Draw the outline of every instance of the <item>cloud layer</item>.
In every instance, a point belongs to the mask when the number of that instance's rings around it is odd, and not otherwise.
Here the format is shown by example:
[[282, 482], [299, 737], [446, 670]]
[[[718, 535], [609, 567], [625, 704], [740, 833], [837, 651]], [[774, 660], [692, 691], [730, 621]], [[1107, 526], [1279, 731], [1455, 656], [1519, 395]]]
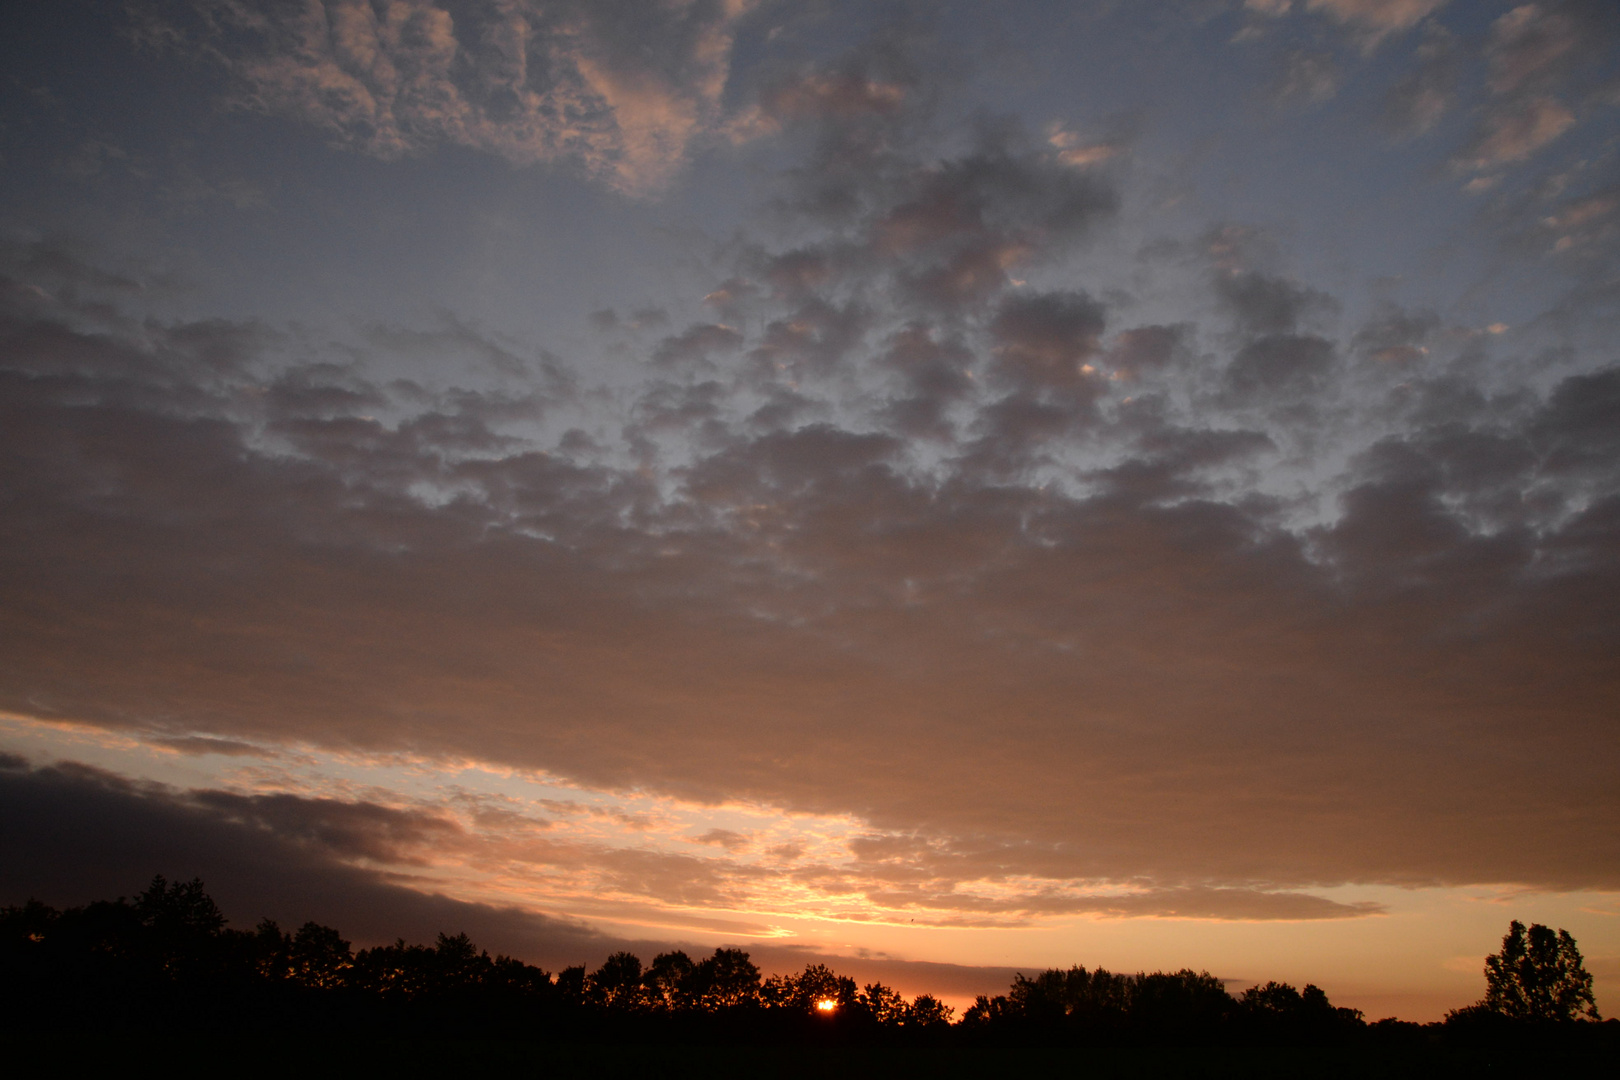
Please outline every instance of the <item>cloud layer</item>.
[[[996, 928], [1078, 917], [1276, 921], [1354, 920], [1383, 910], [1328, 888], [1512, 883], [1543, 889], [1620, 889], [1615, 701], [1620, 698], [1620, 370], [1610, 349], [1620, 176], [1594, 135], [1613, 122], [1611, 15], [1579, 2], [1503, 9], [1468, 37], [1432, 1], [1256, 3], [1222, 9], [1282, 79], [1262, 103], [1269, 124], [1359, 93], [1367, 139], [1423, 155], [1440, 196], [1479, 210], [1455, 231], [1528, 295], [1498, 313], [1477, 281], [1445, 304], [1292, 253], [1288, 231], [1199, 210], [1160, 228], [1187, 193], [1148, 167], [1140, 123], [1016, 117], [951, 101], [953, 75], [907, 21], [832, 55], [808, 47], [733, 77], [744, 5], [333, 3], [144, 6], [143, 40], [214, 59], [236, 105], [313, 125], [343, 147], [387, 159], [464, 146], [523, 164], [569, 163], [622, 194], [657, 194], [707, 140], [753, 139], [761, 206], [680, 270], [673, 298], [591, 301], [564, 356], [454, 314], [328, 331], [164, 309], [149, 272], [36, 234], [9, 237], [0, 259], [0, 710], [169, 752], [231, 759], [231, 782], [155, 787], [67, 765], [7, 771], [15, 812], [119, 873], [218, 865], [242, 904], [257, 888], [367, 936], [367, 907], [416, 928], [449, 912], [492, 945], [546, 958], [607, 941], [579, 924], [503, 910], [506, 897], [585, 915], [759, 936], [795, 909], [868, 924]], [[430, 773], [473, 764], [616, 794], [619, 806], [302, 785], [274, 756], [296, 745], [323, 761], [402, 754]], [[72, 860], [53, 880], [65, 891], [127, 888]], [[51, 872], [47, 847], [27, 838], [13, 885]], [[638, 798], [716, 809], [712, 820], [625, 809]]]

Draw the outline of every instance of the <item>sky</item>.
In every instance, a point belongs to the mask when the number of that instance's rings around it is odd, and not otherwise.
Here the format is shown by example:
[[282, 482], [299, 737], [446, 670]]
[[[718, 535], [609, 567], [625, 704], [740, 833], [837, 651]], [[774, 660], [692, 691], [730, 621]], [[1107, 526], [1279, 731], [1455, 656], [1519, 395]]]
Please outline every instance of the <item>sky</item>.
[[20, 0], [0, 12], [0, 904], [135, 894], [153, 874], [202, 878], [236, 925], [317, 918], [363, 945], [448, 930], [554, 969], [627, 949], [746, 947], [768, 972], [817, 961], [958, 1004], [1047, 966], [1207, 970], [1230, 983], [1311, 982], [1372, 1018], [1436, 1019], [1483, 996], [1482, 962], [1514, 918], [1567, 928], [1582, 946], [1605, 1015], [1620, 1011], [1620, 160], [1620, 10], [1603, 0], [1522, 4], [1433, 0], [1169, 0], [1163, 3], [842, 3], [831, 0]]

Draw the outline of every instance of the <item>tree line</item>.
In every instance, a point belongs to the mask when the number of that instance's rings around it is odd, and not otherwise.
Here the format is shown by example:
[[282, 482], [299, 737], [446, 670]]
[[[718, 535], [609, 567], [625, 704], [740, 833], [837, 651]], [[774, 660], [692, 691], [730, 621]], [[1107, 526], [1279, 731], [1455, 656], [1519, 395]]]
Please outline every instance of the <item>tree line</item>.
[[[821, 1040], [1008, 1044], [1329, 1044], [1361, 1039], [1420, 1038], [1423, 1027], [1388, 1020], [1369, 1025], [1359, 1011], [1332, 1005], [1321, 988], [1269, 982], [1232, 995], [1220, 979], [1195, 970], [1126, 974], [1077, 966], [1017, 977], [1004, 995], [980, 996], [958, 1021], [951, 1008], [926, 993], [909, 1000], [880, 982], [861, 985], [817, 962], [796, 973], [764, 976], [743, 949], [721, 948], [698, 960], [679, 950], [657, 954], [648, 965], [631, 952], [616, 952], [593, 971], [580, 964], [551, 973], [515, 958], [487, 953], [463, 934], [440, 934], [432, 945], [396, 943], [357, 950], [335, 929], [310, 921], [291, 931], [266, 918], [252, 930], [233, 930], [200, 880], [171, 883], [159, 875], [140, 895], [60, 911], [36, 901], [0, 910], [0, 1023], [23, 1029], [185, 1028], [199, 1030], [397, 1031], [414, 1035], [566, 1038]], [[1603, 1029], [1612, 1041], [1620, 1024], [1601, 1023], [1575, 941], [1565, 932], [1513, 922], [1499, 954], [1486, 961], [1487, 997], [1437, 1027], [1470, 1037], [1545, 1027]]]

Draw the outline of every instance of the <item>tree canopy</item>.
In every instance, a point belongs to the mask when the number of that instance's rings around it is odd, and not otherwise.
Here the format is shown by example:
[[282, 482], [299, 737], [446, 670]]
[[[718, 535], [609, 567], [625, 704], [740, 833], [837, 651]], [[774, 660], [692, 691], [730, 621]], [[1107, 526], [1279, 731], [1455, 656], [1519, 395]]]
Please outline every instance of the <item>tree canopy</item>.
[[[1118, 973], [1079, 966], [1017, 976], [1005, 994], [980, 997], [957, 1024], [951, 1008], [926, 993], [909, 1000], [878, 981], [861, 985], [820, 962], [765, 978], [745, 950], [724, 946], [698, 961], [679, 949], [659, 954], [647, 965], [630, 951], [614, 952], [593, 970], [581, 963], [553, 974], [514, 957], [492, 956], [463, 934], [440, 933], [432, 945], [398, 941], [357, 950], [336, 929], [308, 920], [292, 933], [266, 918], [251, 930], [232, 929], [199, 880], [172, 883], [160, 876], [132, 900], [101, 901], [62, 912], [38, 902], [0, 909], [0, 1026], [69, 1028], [370, 1030], [555, 1038], [842, 1040], [995, 1045], [1319, 1044], [1404, 1035], [1396, 1020], [1367, 1025], [1357, 1010], [1333, 1006], [1322, 989], [1270, 981], [1232, 995], [1223, 981], [1204, 971]], [[1486, 961], [1487, 998], [1452, 1015], [1447, 1030], [1485, 1032], [1503, 1029], [1612, 1038], [1620, 1026], [1565, 1023], [1598, 1019], [1590, 976], [1569, 933], [1514, 921], [1499, 953]]]
[[1527, 928], [1517, 920], [1512, 921], [1498, 953], [1485, 959], [1486, 995], [1480, 1005], [1489, 1011], [1513, 1020], [1562, 1022], [1601, 1019], [1595, 1004], [1592, 976], [1584, 969], [1583, 959], [1572, 936], [1565, 929], [1554, 930], [1537, 923]]

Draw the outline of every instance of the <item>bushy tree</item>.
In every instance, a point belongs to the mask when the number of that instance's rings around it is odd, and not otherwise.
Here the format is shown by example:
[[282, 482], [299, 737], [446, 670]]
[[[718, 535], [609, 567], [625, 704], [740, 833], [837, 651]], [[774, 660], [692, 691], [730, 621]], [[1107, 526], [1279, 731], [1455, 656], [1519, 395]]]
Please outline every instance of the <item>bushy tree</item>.
[[773, 1006], [809, 1013], [819, 1012], [818, 1004], [832, 1002], [832, 1011], [841, 1013], [857, 1007], [857, 987], [854, 980], [837, 974], [823, 964], [810, 964], [799, 974], [774, 976], [765, 984], [763, 995], [767, 1003]]
[[1513, 919], [1499, 953], [1485, 960], [1486, 997], [1480, 1004], [1486, 1010], [1519, 1021], [1570, 1021], [1578, 1019], [1600, 1020], [1594, 1000], [1591, 975], [1586, 972], [1576, 943], [1566, 930], [1532, 924], [1527, 931], [1523, 924]]
[[292, 977], [300, 984], [313, 989], [334, 989], [344, 984], [348, 971], [353, 967], [353, 955], [350, 942], [342, 938], [337, 930], [309, 921], [304, 924], [293, 938], [288, 952]]
[[724, 1010], [758, 1003], [761, 989], [761, 974], [746, 951], [732, 948], [717, 948], [712, 956], [697, 964], [689, 979], [692, 997], [697, 1006], [709, 1011]]
[[931, 1029], [950, 1025], [954, 1014], [954, 1009], [928, 994], [921, 994], [914, 999], [909, 1008], [905, 1022], [908, 1027]]
[[667, 1010], [677, 1010], [687, 1008], [691, 1004], [693, 973], [697, 966], [682, 949], [656, 955], [643, 977], [643, 984], [650, 1003], [656, 1008]]
[[856, 1000], [858, 1007], [880, 1025], [887, 1026], [898, 1026], [906, 1020], [908, 1013], [906, 1002], [899, 993], [881, 983], [873, 983], [865, 986], [857, 996]]
[[587, 983], [586, 998], [596, 1004], [621, 1011], [629, 1011], [641, 1008], [647, 999], [642, 983], [642, 965], [639, 957], [624, 950], [610, 955], [600, 968], [591, 975]]

